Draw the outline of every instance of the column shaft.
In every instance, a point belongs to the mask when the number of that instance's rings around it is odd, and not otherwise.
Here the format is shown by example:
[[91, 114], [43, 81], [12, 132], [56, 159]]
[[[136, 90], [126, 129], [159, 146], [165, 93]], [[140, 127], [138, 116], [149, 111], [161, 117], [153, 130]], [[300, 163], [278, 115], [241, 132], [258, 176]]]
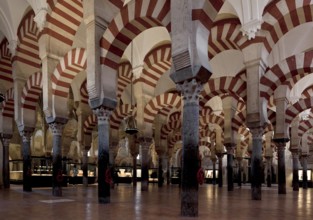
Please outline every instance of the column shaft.
[[82, 164], [83, 176], [83, 186], [86, 187], [88, 186], [88, 150], [84, 149], [83, 152]]
[[271, 157], [267, 157], [266, 159], [267, 163], [267, 168], [266, 172], [267, 176], [266, 179], [267, 183], [267, 187], [271, 187], [272, 179], [272, 165], [271, 161], [272, 159]]
[[137, 184], [137, 160], [136, 155], [133, 155], [133, 176], [132, 178], [133, 186], [136, 186]]
[[286, 194], [286, 177], [285, 160], [285, 145], [286, 145], [284, 141], [280, 142], [277, 142], [278, 158], [278, 194]]
[[150, 138], [141, 138], [141, 191], [147, 191], [148, 189], [149, 171], [149, 166], [148, 162], [149, 162], [148, 158], [149, 154], [149, 149], [152, 142], [152, 139]]
[[232, 191], [234, 190], [233, 173], [233, 147], [229, 146], [228, 148], [227, 146], [227, 177], [228, 187], [228, 191]]
[[23, 191], [30, 192], [32, 191], [32, 169], [30, 145], [30, 138], [31, 134], [30, 132], [26, 132], [24, 131], [22, 135], [22, 141], [23, 167]]
[[262, 174], [262, 141], [263, 129], [261, 128], [255, 128], [251, 129], [253, 141], [252, 151], [251, 162], [251, 178], [252, 196], [252, 200], [261, 200], [261, 196]]
[[219, 187], [223, 187], [223, 154], [221, 153], [216, 155], [218, 156], [218, 185]]
[[241, 187], [242, 183], [242, 166], [241, 168], [242, 164], [241, 166], [242, 162], [242, 158], [237, 158], [238, 164], [238, 186]]
[[213, 168], [213, 177], [212, 184], [215, 185], [216, 185], [216, 159], [214, 160], [212, 160]]
[[308, 184], [307, 171], [307, 155], [302, 155], [302, 159], [303, 173], [303, 181], [302, 185], [303, 189], [307, 189], [308, 188]]
[[163, 157], [159, 156], [159, 160], [158, 173], [158, 186], [161, 187], [163, 186], [163, 169], [162, 162], [162, 158]]
[[10, 140], [12, 136], [10, 135], [2, 134], [1, 138], [3, 147], [3, 184], [4, 188], [10, 188], [10, 176], [9, 159], [9, 148]]
[[292, 183], [293, 191], [299, 191], [299, 173], [298, 175], [299, 167], [299, 158], [298, 151], [292, 151], [292, 155], [293, 169], [293, 176]]
[[98, 121], [98, 202], [101, 203], [110, 203], [110, 191], [112, 180], [112, 176], [109, 165], [109, 143], [110, 145], [109, 138], [109, 119], [111, 112], [112, 111], [103, 107], [99, 108], [93, 111], [97, 115]]

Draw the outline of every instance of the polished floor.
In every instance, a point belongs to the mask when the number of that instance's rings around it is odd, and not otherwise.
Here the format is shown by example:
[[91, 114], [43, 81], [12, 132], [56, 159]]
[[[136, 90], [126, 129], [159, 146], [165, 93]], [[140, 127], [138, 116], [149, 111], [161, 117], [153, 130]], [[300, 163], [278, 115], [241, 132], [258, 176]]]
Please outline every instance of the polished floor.
[[34, 188], [32, 193], [23, 192], [21, 185], [11, 185], [11, 188], [6, 190], [0, 188], [0, 220], [23, 220], [27, 219], [32, 220], [47, 220], [51, 219], [60, 220], [82, 220], [80, 219], [93, 220], [101, 219], [110, 220], [140, 220], [195, 219], [212, 219], [216, 220], [227, 219], [242, 219], [253, 220], [260, 219], [264, 220], [277, 219], [287, 220], [290, 219], [312, 219], [313, 215], [312, 199], [313, 197], [313, 190], [311, 189], [294, 192], [289, 187], [286, 195], [277, 195], [277, 185], [270, 188], [263, 188], [261, 201], [252, 201], [250, 198], [250, 187], [247, 185], [241, 188], [237, 188], [232, 192], [228, 192], [226, 187], [220, 188], [210, 185], [202, 185], [199, 189], [199, 217], [195, 218], [184, 218], [180, 217], [180, 188], [176, 185], [171, 185], [158, 188], [157, 184], [149, 184], [149, 192], [140, 192], [140, 183], [135, 189], [129, 184], [121, 184], [111, 190], [111, 204], [98, 204], [97, 199], [97, 185], [86, 188], [80, 185], [63, 188], [63, 197], [52, 197], [50, 188]]

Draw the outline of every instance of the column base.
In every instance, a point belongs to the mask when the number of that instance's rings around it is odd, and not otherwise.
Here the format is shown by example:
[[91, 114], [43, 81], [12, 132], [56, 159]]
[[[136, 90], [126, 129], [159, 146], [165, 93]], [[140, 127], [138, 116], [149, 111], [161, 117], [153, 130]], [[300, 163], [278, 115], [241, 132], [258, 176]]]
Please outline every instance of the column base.
[[261, 187], [252, 187], [252, 195], [251, 193], [252, 197], [252, 200], [261, 200], [262, 197], [261, 194], [262, 196], [261, 191]]
[[53, 190], [52, 195], [53, 193], [53, 196], [61, 197], [62, 195], [62, 188], [60, 187], [54, 187]]
[[284, 185], [280, 186], [278, 186], [278, 194], [286, 194], [286, 186]]
[[192, 191], [182, 192], [181, 197], [182, 195], [181, 206], [181, 216], [190, 217], [197, 217], [198, 215], [198, 192], [195, 190], [190, 190]]
[[102, 204], [106, 204], [110, 203], [110, 197], [99, 197], [98, 200], [99, 203]]

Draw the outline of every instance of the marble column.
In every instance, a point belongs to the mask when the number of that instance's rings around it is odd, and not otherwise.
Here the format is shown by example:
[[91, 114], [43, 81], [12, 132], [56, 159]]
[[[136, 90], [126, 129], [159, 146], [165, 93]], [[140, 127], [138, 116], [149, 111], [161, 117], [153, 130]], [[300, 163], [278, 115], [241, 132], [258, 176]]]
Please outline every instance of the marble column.
[[244, 158], [240, 157], [237, 157], [238, 167], [238, 186], [241, 187], [242, 185], [242, 159]]
[[266, 168], [267, 166], [266, 173], [266, 179], [267, 187], [271, 187], [272, 179], [272, 157], [268, 156], [264, 158], [266, 158]]
[[232, 144], [227, 144], [226, 148], [227, 150], [227, 181], [228, 191], [232, 191], [234, 190], [233, 175], [233, 169], [234, 147], [233, 148]]
[[216, 159], [217, 161], [216, 157], [211, 159], [212, 160], [213, 170], [213, 175], [212, 184], [215, 185], [216, 185]]
[[302, 159], [303, 175], [303, 181], [302, 185], [303, 189], [307, 189], [308, 188], [308, 184], [307, 169], [307, 160], [308, 156], [306, 155], [302, 155], [302, 157], [301, 155]]
[[162, 187], [163, 185], [164, 180], [163, 177], [163, 171], [162, 160], [162, 156], [159, 156], [158, 161], [159, 164], [158, 169], [158, 187]]
[[85, 149], [87, 148], [83, 149], [82, 167], [83, 173], [83, 186], [86, 187], [88, 186], [88, 153], [89, 149]]
[[218, 185], [219, 187], [223, 187], [223, 158], [224, 154], [222, 153], [216, 153], [216, 154], [218, 158]]
[[27, 131], [25, 130], [21, 132], [22, 140], [22, 146], [23, 164], [23, 191], [30, 192], [32, 191], [32, 169], [31, 158], [30, 141], [33, 131]]
[[177, 84], [177, 87], [181, 92], [183, 99], [183, 111], [182, 134], [183, 145], [182, 154], [182, 179], [181, 183], [182, 188], [181, 193], [181, 216], [189, 216], [191, 217], [198, 216], [198, 187], [197, 174], [199, 167], [199, 151], [198, 147], [199, 141], [199, 95], [203, 88], [202, 84], [194, 79], [190, 81], [185, 81], [181, 84]]
[[97, 115], [98, 123], [98, 202], [101, 203], [110, 203], [110, 190], [111, 186], [110, 179], [109, 154], [109, 144], [110, 146], [109, 137], [109, 127], [110, 129], [109, 119], [111, 114], [111, 110], [101, 106], [101, 107], [94, 110], [93, 109], [95, 115]]
[[137, 154], [132, 154], [133, 162], [133, 171], [132, 182], [134, 187], [138, 186], [137, 185]]
[[142, 137], [141, 139], [140, 137], [141, 151], [141, 191], [147, 191], [148, 189], [149, 171], [149, 150], [152, 143], [152, 138], [146, 137]]
[[285, 156], [286, 140], [282, 139], [276, 139], [275, 142], [277, 147], [278, 161], [278, 194], [286, 194], [286, 175], [285, 160]]
[[261, 196], [262, 196], [261, 192], [262, 178], [262, 171], [263, 173], [262, 166], [263, 165], [262, 158], [262, 144], [263, 128], [259, 127], [255, 128], [251, 128], [250, 130], [252, 134], [253, 144], [252, 148], [251, 165], [251, 176], [252, 200], [261, 200]]
[[64, 123], [53, 122], [49, 124], [53, 137], [53, 150], [52, 163], [53, 167], [52, 186], [52, 192], [53, 196], [62, 196], [62, 184], [63, 180], [62, 159], [62, 134], [64, 126]]
[[9, 160], [9, 147], [10, 141], [12, 137], [12, 135], [8, 134], [1, 134], [1, 139], [3, 147], [3, 187], [6, 188], [10, 188], [10, 177]]
[[293, 176], [292, 183], [293, 191], [299, 191], [299, 173], [298, 175], [299, 167], [299, 154], [298, 150], [293, 150], [291, 151], [292, 155], [293, 171]]

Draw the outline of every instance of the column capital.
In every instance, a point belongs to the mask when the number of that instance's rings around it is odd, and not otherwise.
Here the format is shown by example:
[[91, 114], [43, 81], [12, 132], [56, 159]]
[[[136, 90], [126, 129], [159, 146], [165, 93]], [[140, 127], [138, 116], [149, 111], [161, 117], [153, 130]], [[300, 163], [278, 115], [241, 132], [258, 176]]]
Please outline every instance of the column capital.
[[183, 99], [185, 103], [183, 104], [192, 103], [199, 103], [199, 96], [203, 88], [203, 84], [195, 79], [191, 79], [193, 80], [187, 80], [182, 83], [178, 84], [177, 85], [177, 89], [182, 93]]
[[1, 134], [1, 136], [0, 134], [3, 146], [9, 146], [10, 142], [11, 139], [13, 135], [9, 134]]
[[152, 144], [152, 140], [154, 140], [150, 137], [140, 137], [139, 139], [142, 149], [149, 149], [150, 145]]
[[22, 142], [30, 142], [31, 137], [33, 133], [33, 130], [22, 130], [19, 132], [21, 137], [22, 137]]
[[277, 139], [275, 140], [274, 141], [277, 148], [278, 153], [284, 151], [285, 151], [286, 147], [286, 142], [284, 141], [278, 141]]
[[255, 139], [262, 139], [262, 137], [264, 133], [264, 128], [262, 127], [253, 127], [255, 128], [250, 128], [250, 132], [252, 133], [252, 138]]
[[64, 123], [54, 122], [50, 123], [49, 122], [49, 127], [53, 135], [60, 136], [62, 136], [63, 129], [64, 127]]
[[108, 124], [109, 122], [110, 117], [112, 112], [112, 110], [107, 108], [103, 106], [98, 107], [100, 108], [93, 109], [93, 113], [97, 116], [98, 120], [98, 124]]

